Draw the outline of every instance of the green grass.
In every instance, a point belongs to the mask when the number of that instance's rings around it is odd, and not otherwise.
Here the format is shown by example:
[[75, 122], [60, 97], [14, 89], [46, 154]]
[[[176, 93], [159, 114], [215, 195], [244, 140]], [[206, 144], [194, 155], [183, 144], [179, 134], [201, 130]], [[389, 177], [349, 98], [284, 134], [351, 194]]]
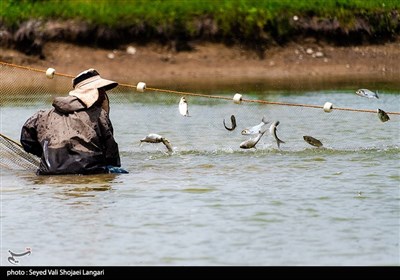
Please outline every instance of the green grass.
[[319, 18], [335, 19], [339, 21], [342, 27], [351, 28], [356, 17], [363, 17], [374, 26], [373, 32], [399, 33], [399, 26], [398, 19], [393, 20], [391, 12], [400, 8], [400, 1], [396, 0], [137, 0], [133, 1], [97, 0], [1, 0], [0, 15], [1, 22], [8, 28], [17, 28], [21, 22], [31, 19], [39, 19], [43, 20], [56, 19], [66, 20], [73, 19], [84, 21], [97, 26], [105, 26], [111, 28], [128, 28], [132, 26], [144, 26], [150, 38], [158, 33], [169, 34], [183, 33], [188, 37], [195, 37], [198, 32], [198, 20], [206, 17], [212, 19], [217, 24], [219, 36], [223, 38], [240, 34], [244, 40], [251, 40], [255, 35], [255, 40], [262, 36], [263, 30], [267, 30], [274, 37], [287, 37], [294, 32], [290, 22], [293, 16], [304, 17], [315, 16]]
[[143, 0], [128, 1], [120, 0], [29, 0], [2, 0], [0, 15], [2, 21], [9, 25], [16, 25], [23, 21], [34, 18], [41, 19], [81, 19], [94, 24], [105, 25], [112, 27], [122, 27], [143, 22], [147, 22], [151, 24], [169, 24], [175, 21], [183, 22], [202, 15], [210, 15], [219, 21], [228, 25], [235, 21], [240, 20], [253, 24], [261, 24], [283, 15], [291, 15], [314, 14], [321, 17], [331, 17], [344, 18], [356, 14], [362, 14], [374, 12], [385, 12], [400, 8], [400, 1], [394, 0], [313, 0], [221, 0]]

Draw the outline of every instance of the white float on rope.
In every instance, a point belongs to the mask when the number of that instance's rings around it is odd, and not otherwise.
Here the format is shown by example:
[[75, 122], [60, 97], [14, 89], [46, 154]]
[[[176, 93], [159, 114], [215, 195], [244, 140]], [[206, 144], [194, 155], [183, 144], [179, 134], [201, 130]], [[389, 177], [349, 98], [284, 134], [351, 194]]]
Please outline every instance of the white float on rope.
[[239, 104], [241, 103], [242, 99], [242, 95], [238, 93], [236, 93], [233, 98], [234, 103]]
[[330, 112], [331, 112], [333, 108], [333, 104], [329, 102], [326, 102], [323, 107], [324, 111], [329, 113]]
[[139, 82], [136, 87], [137, 91], [140, 92], [144, 92], [146, 88], [146, 83], [142, 82]]
[[55, 69], [53, 68], [48, 68], [46, 71], [46, 77], [50, 79], [53, 79], [55, 73]]

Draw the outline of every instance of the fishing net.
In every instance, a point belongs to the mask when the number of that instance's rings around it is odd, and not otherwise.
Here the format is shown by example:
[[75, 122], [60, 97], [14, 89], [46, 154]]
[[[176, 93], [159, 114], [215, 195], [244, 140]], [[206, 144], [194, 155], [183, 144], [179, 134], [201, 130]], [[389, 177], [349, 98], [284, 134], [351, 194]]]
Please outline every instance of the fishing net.
[[0, 157], [1, 155], [0, 167], [3, 168], [11, 169], [15, 170], [19, 169], [32, 170], [36, 170], [39, 165], [39, 159], [35, 156], [24, 151], [22, 147], [16, 142], [10, 139], [4, 135], [0, 134]]
[[[399, 149], [399, 129], [400, 105], [398, 92], [389, 91], [382, 94], [378, 101], [356, 96], [355, 89], [344, 91], [329, 92], [307, 91], [293, 94], [283, 91], [250, 91], [239, 93], [240, 89], [219, 89], [202, 92], [153, 88], [136, 82], [133, 84], [122, 84], [108, 93], [111, 105], [110, 114], [122, 156], [130, 157], [134, 154], [157, 152], [194, 153], [245, 153], [249, 151], [259, 153], [290, 153], [325, 150], [342, 151], [365, 151], [369, 149]], [[1, 168], [14, 169], [36, 169], [39, 161], [35, 156], [25, 153], [16, 141], [12, 141], [7, 136], [18, 137], [23, 124], [36, 110], [50, 108], [53, 97], [64, 96], [71, 90], [71, 80], [75, 75], [48, 72], [46, 77], [46, 69], [37, 69], [0, 62], [0, 69], [2, 80], [0, 88], [1, 132], [5, 137], [0, 137]], [[241, 143], [257, 135], [242, 135], [242, 130], [259, 125], [264, 117], [268, 120], [267, 130], [254, 148], [241, 149]], [[169, 140], [172, 148], [163, 145], [162, 140], [155, 143], [142, 143], [140, 140], [152, 133], [158, 134]], [[178, 105], [183, 95], [188, 103], [189, 117], [179, 115]], [[384, 110], [391, 119], [385, 121], [377, 114], [377, 109]], [[238, 125], [233, 129], [232, 115]], [[276, 136], [284, 142], [278, 146]], [[270, 126], [274, 123], [278, 124], [275, 130]], [[309, 137], [314, 140], [305, 141], [305, 136]], [[104, 77], [115, 81], [114, 77]]]

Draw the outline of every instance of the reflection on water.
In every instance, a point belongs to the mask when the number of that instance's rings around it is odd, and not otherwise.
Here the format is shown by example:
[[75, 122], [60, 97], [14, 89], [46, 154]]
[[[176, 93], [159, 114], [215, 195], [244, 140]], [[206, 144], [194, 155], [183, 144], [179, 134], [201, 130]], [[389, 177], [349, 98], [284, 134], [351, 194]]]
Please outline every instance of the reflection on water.
[[64, 175], [42, 176], [35, 176], [32, 180], [33, 184], [40, 185], [65, 186], [73, 186], [78, 185], [82, 187], [82, 188], [86, 188], [96, 190], [96, 188], [101, 188], [98, 190], [103, 190], [104, 186], [106, 188], [110, 186], [109, 184], [116, 178], [116, 174], [100, 174], [98, 175], [89, 175], [85, 176], [81, 175]]
[[[14, 176], [8, 167], [4, 169], [0, 169], [2, 177], [2, 194], [13, 193], [25, 193], [36, 194], [51, 193], [53, 198], [68, 200], [72, 203], [82, 203], [82, 200], [70, 200], [74, 198], [95, 197], [101, 192], [112, 191], [117, 175], [115, 174], [80, 175], [68, 175], [36, 176], [34, 170], [20, 171], [16, 172], [17, 177]], [[85, 203], [91, 203], [91, 200], [86, 200]]]
[[[71, 175], [49, 176], [37, 176], [33, 178], [32, 182], [35, 189], [35, 185], [39, 186], [49, 186], [56, 189], [54, 192], [54, 197], [61, 199], [77, 198], [84, 197], [95, 197], [97, 192], [101, 192], [108, 191], [112, 190], [112, 181], [116, 178], [115, 174], [101, 174], [99, 175], [89, 175], [85, 176], [79, 175]], [[73, 203], [82, 203], [81, 201], [77, 201]]]

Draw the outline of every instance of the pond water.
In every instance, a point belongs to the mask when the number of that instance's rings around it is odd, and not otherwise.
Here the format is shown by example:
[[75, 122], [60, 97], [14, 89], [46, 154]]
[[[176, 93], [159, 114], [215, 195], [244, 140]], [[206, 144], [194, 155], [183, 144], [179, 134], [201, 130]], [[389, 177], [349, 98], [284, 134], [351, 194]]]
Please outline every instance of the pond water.
[[[340, 111], [325, 113], [322, 109], [249, 103], [236, 104], [232, 101], [188, 96], [190, 118], [181, 116], [178, 111], [179, 95], [155, 93], [136, 94], [121, 90], [111, 94], [111, 118], [120, 150], [122, 165], [130, 174], [85, 176], [36, 176], [32, 170], [1, 168], [1, 265], [8, 265], [9, 250], [19, 254], [29, 247], [33, 254], [18, 258], [20, 265], [97, 265], [164, 265], [168, 266], [259, 265], [399, 265], [400, 207], [400, 115], [390, 115], [389, 122], [381, 122], [375, 113]], [[379, 91], [379, 99], [368, 99], [355, 95], [354, 90], [342, 89], [271, 91], [260, 89], [243, 92], [243, 98], [289, 103], [322, 105], [328, 101], [339, 107], [400, 112], [400, 90]], [[1, 132], [18, 141], [21, 126], [36, 110], [51, 107], [51, 94], [28, 96], [15, 94], [7, 98], [2, 92], [1, 115]], [[254, 149], [244, 150], [238, 146], [251, 136], [240, 135], [243, 129], [259, 124], [264, 115], [272, 122], [279, 121], [277, 134], [284, 142], [279, 148], [268, 130]], [[170, 155], [163, 144], [138, 143], [149, 133], [161, 134], [171, 142], [174, 152]], [[318, 139], [324, 144], [322, 148], [311, 146], [302, 139], [305, 134]], [[223, 118], [230, 127], [230, 115], [235, 115], [238, 127], [231, 132], [223, 127]], [[208, 91], [202, 93], [233, 97], [223, 90]]]

